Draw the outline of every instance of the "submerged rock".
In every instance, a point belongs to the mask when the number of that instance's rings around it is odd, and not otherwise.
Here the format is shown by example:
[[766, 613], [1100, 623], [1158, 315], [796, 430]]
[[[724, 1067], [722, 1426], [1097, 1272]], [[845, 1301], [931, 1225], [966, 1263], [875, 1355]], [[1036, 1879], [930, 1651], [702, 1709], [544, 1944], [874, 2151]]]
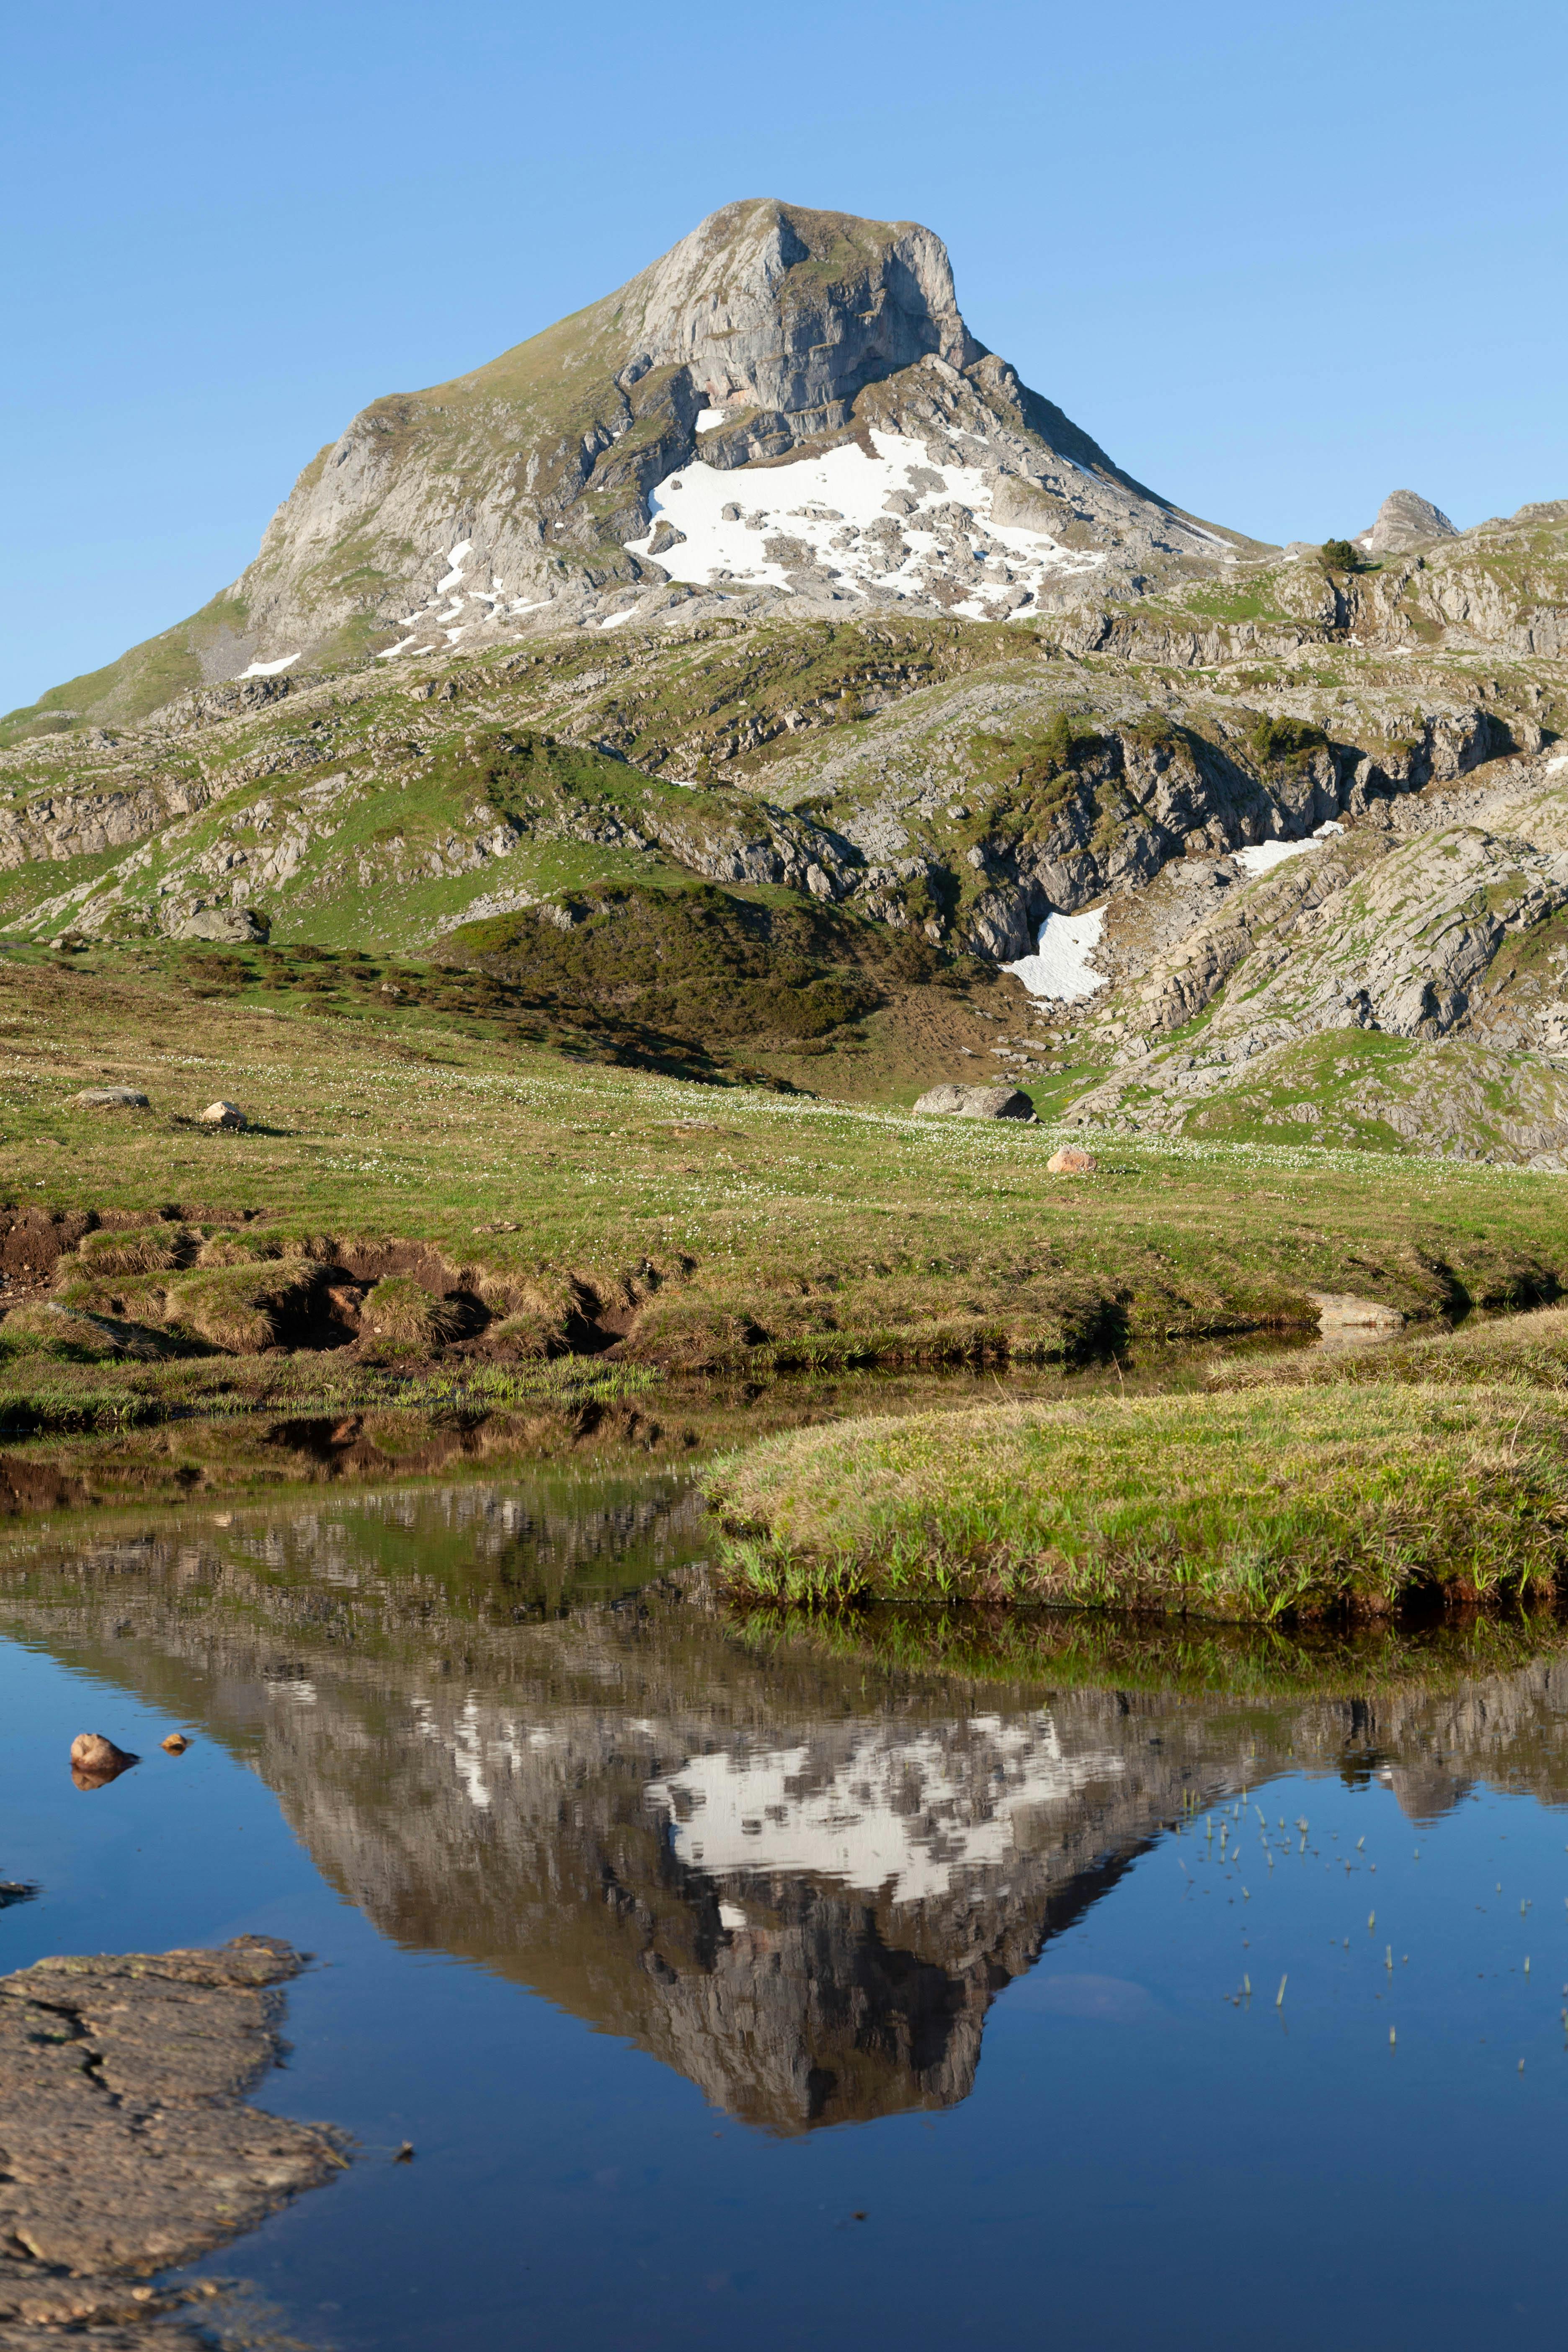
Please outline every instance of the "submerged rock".
[[1375, 1300], [1348, 1294], [1309, 1291], [1307, 1295], [1319, 1313], [1320, 1328], [1324, 1333], [1348, 1329], [1390, 1333], [1403, 1328], [1405, 1318], [1398, 1308]]

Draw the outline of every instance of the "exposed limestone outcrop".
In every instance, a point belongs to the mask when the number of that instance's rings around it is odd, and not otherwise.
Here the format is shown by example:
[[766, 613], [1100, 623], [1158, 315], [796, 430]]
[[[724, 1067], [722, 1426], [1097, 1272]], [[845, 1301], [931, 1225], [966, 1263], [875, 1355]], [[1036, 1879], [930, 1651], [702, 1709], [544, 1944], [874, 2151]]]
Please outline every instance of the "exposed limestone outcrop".
[[1406, 488], [1393, 492], [1384, 500], [1373, 525], [1358, 536], [1356, 543], [1373, 555], [1407, 552], [1436, 540], [1458, 536], [1454, 523], [1431, 502]]
[[[1120, 1069], [1072, 1108], [1076, 1121], [1124, 1120], [1148, 1131], [1180, 1131], [1199, 1104], [1245, 1087], [1301, 1092], [1301, 1123], [1321, 1124], [1298, 1049], [1315, 1037], [1370, 1035], [1480, 1049], [1421, 1066], [1408, 1090], [1368, 1069], [1354, 1096], [1363, 1114], [1399, 1134], [1466, 1157], [1494, 1151], [1556, 1166], [1568, 1148], [1568, 949], [1553, 919], [1568, 907], [1568, 762], [1494, 775], [1489, 786], [1405, 801], [1383, 811], [1384, 824], [1355, 829], [1194, 908], [1197, 919], [1184, 937], [1129, 980], [1123, 998], [1103, 1013]], [[1203, 1013], [1210, 1015], [1200, 1038], [1163, 1050], [1163, 1040]], [[1533, 1069], [1508, 1057], [1540, 1056]]]

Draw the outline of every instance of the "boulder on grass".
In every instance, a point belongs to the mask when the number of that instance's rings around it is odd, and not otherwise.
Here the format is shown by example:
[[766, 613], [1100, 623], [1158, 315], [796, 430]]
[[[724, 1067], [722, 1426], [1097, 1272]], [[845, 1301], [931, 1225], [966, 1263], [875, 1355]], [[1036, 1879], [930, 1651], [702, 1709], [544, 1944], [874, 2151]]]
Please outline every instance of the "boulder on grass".
[[250, 908], [201, 908], [184, 917], [173, 927], [170, 935], [177, 940], [202, 940], [218, 943], [240, 943], [266, 941], [269, 936], [268, 919]]
[[219, 1099], [208, 1105], [200, 1115], [200, 1123], [213, 1127], [232, 1129], [244, 1129], [247, 1125], [247, 1116], [239, 1107], [226, 1100]]
[[1060, 1148], [1051, 1154], [1047, 1163], [1048, 1172], [1075, 1176], [1090, 1174], [1098, 1171], [1100, 1164], [1094, 1154], [1079, 1147], [1068, 1145]]
[[68, 1098], [68, 1107], [89, 1108], [147, 1108], [151, 1107], [146, 1092], [125, 1087], [109, 1087], [83, 1089]]
[[921, 1096], [912, 1107], [917, 1113], [998, 1119], [1032, 1120], [1035, 1117], [1034, 1106], [1028, 1096], [1017, 1089], [950, 1083], [937, 1086]]

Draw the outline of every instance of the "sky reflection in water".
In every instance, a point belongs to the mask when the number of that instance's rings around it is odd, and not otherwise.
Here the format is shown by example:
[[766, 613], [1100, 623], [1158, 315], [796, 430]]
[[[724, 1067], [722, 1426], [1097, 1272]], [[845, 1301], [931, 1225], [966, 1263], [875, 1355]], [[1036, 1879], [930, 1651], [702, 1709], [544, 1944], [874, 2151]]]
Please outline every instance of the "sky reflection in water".
[[[689, 1493], [668, 1480], [535, 1483], [240, 1513], [36, 1560], [0, 1597], [0, 1880], [37, 1883], [37, 1899], [0, 1909], [0, 1967], [58, 1950], [149, 1948], [275, 1932], [320, 1956], [289, 1997], [293, 2057], [262, 2102], [348, 2126], [366, 2151], [354, 2171], [205, 2266], [247, 2279], [306, 2341], [422, 2352], [503, 2344], [729, 2346], [1058, 2338], [1083, 2347], [1321, 2347], [1352, 2328], [1390, 2347], [1536, 2342], [1556, 2327], [1568, 1992], [1568, 1680], [1552, 1629], [1349, 1652], [1053, 1633], [1030, 1676], [987, 1672], [983, 1627], [956, 1676], [886, 1662], [903, 1635], [785, 1641], [663, 1596], [652, 1582], [704, 1539]], [[70, 1786], [69, 1738], [101, 1728], [145, 1761], [96, 1793]], [[157, 1746], [176, 1727], [196, 1743], [177, 1759]]]

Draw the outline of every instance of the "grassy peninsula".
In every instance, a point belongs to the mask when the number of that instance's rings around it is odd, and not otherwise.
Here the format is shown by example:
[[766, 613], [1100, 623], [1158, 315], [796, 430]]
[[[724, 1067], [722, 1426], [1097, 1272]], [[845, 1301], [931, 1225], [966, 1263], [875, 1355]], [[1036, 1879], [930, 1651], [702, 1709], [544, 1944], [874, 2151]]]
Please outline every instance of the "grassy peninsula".
[[871, 1600], [1030, 1601], [1264, 1622], [1384, 1614], [1403, 1607], [1554, 1595], [1560, 1589], [1568, 1522], [1568, 1315], [1560, 1310], [1399, 1349], [1239, 1371], [1239, 1383], [1205, 1394], [1095, 1397], [1081, 1403], [1006, 1403], [962, 1412], [869, 1418], [776, 1435], [714, 1467], [709, 1486], [731, 1527], [725, 1573], [735, 1591], [762, 1600], [814, 1603]]

